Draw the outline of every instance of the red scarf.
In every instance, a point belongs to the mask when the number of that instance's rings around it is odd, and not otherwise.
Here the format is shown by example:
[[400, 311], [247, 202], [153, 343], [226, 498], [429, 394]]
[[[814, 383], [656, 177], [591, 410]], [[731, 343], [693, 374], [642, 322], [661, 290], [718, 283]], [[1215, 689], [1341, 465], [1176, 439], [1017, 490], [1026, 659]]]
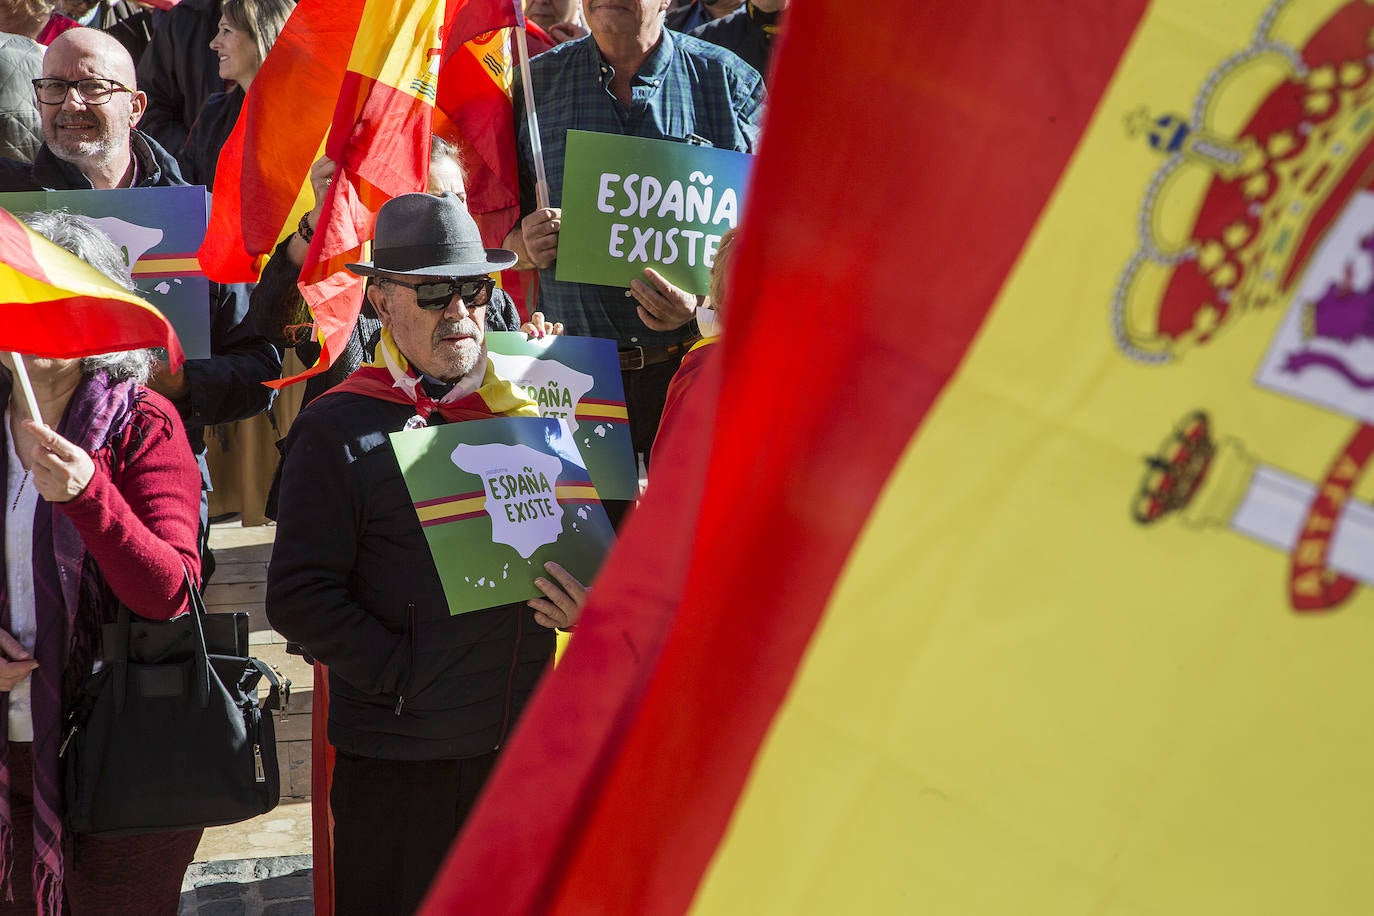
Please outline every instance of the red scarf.
[[410, 366], [387, 329], [383, 329], [373, 362], [364, 365], [327, 393], [350, 392], [390, 402], [414, 405], [418, 419], [426, 423], [435, 411], [447, 422], [507, 416], [539, 416], [536, 403], [525, 395], [522, 389], [499, 377], [483, 351], [484, 371], [479, 381], [469, 376], [460, 379], [448, 393], [437, 399], [426, 392], [419, 376]]

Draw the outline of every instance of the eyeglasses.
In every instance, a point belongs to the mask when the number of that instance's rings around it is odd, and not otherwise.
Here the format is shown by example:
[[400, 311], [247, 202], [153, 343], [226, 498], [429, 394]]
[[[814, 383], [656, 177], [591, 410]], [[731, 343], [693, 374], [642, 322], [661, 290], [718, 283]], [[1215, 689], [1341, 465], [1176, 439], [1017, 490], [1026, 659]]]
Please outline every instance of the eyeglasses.
[[84, 104], [93, 106], [106, 104], [116, 92], [135, 92], [114, 80], [99, 78], [88, 78], [72, 81], [56, 78], [39, 78], [32, 80], [38, 102], [49, 105], [59, 105], [63, 104], [70, 90], [75, 88], [78, 96]]
[[421, 309], [435, 311], [445, 308], [456, 293], [467, 307], [477, 308], [489, 305], [496, 283], [491, 277], [466, 277], [462, 278], [445, 278], [414, 284], [404, 282], [390, 278], [379, 278], [381, 282], [412, 289], [416, 293], [417, 304]]

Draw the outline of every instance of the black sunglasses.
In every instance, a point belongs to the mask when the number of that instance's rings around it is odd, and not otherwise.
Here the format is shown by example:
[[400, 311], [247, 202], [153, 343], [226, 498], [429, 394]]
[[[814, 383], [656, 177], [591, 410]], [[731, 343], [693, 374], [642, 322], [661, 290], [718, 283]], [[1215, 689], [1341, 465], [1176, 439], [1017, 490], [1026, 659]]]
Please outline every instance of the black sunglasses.
[[414, 284], [384, 277], [378, 281], [411, 289], [415, 292], [418, 307], [425, 310], [440, 310], [446, 307], [456, 294], [461, 298], [466, 306], [476, 308], [488, 305], [497, 282], [489, 277], [445, 278]]
[[113, 80], [100, 78], [86, 78], [78, 80], [69, 80], [48, 77], [32, 80], [37, 100], [45, 105], [62, 105], [71, 89], [75, 88], [80, 99], [85, 105], [102, 105], [109, 101], [115, 93], [135, 91]]

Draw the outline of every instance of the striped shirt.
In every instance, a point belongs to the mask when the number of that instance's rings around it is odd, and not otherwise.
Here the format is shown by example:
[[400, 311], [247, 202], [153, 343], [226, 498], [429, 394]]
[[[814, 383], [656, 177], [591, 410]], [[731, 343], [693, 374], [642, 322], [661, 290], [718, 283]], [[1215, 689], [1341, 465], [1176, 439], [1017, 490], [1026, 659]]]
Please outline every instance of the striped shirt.
[[[628, 112], [609, 90], [614, 70], [603, 58], [592, 36], [560, 45], [530, 61], [552, 208], [561, 206], [567, 130], [574, 129], [653, 139], [684, 141], [693, 135], [718, 148], [754, 153], [757, 144], [764, 97], [762, 76], [732, 53], [698, 39], [664, 30], [662, 39], [632, 80], [632, 104]], [[617, 339], [621, 347], [670, 345], [688, 337], [693, 323], [671, 332], [650, 331], [637, 317], [635, 302], [624, 288], [557, 281], [553, 267], [540, 271], [540, 307], [550, 321], [563, 321], [568, 333]], [[518, 70], [514, 92], [520, 162], [522, 214], [536, 210], [533, 159]]]

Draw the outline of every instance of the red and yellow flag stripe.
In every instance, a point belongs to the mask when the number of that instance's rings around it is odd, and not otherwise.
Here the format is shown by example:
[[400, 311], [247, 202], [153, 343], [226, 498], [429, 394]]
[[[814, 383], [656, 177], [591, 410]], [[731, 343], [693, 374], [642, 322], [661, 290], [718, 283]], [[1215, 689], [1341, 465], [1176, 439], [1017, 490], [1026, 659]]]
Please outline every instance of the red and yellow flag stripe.
[[[484, 491], [471, 492], [417, 502], [414, 506], [423, 528], [462, 521], [481, 516], [485, 512], [486, 496]], [[589, 482], [566, 482], [557, 484], [555, 488], [555, 500], [561, 504], [576, 504], [599, 503], [601, 499], [594, 486]]]
[[418, 502], [414, 504], [422, 527], [427, 527], [470, 519], [482, 515], [484, 511], [486, 500], [485, 492], [481, 490]]
[[628, 423], [628, 411], [624, 402], [599, 399], [584, 398], [579, 402], [576, 412], [576, 418], [580, 421], [602, 421], [616, 423]]
[[178, 276], [200, 272], [200, 264], [195, 252], [173, 253], [142, 257], [133, 265], [132, 274], [135, 278], [156, 278]]
[[35, 234], [9, 212], [0, 209], [0, 307], [5, 319], [0, 324], [0, 349], [41, 357], [69, 358], [144, 347], [165, 347], [174, 367], [184, 362], [181, 346], [169, 322], [151, 304], [117, 284], [64, 249]]

